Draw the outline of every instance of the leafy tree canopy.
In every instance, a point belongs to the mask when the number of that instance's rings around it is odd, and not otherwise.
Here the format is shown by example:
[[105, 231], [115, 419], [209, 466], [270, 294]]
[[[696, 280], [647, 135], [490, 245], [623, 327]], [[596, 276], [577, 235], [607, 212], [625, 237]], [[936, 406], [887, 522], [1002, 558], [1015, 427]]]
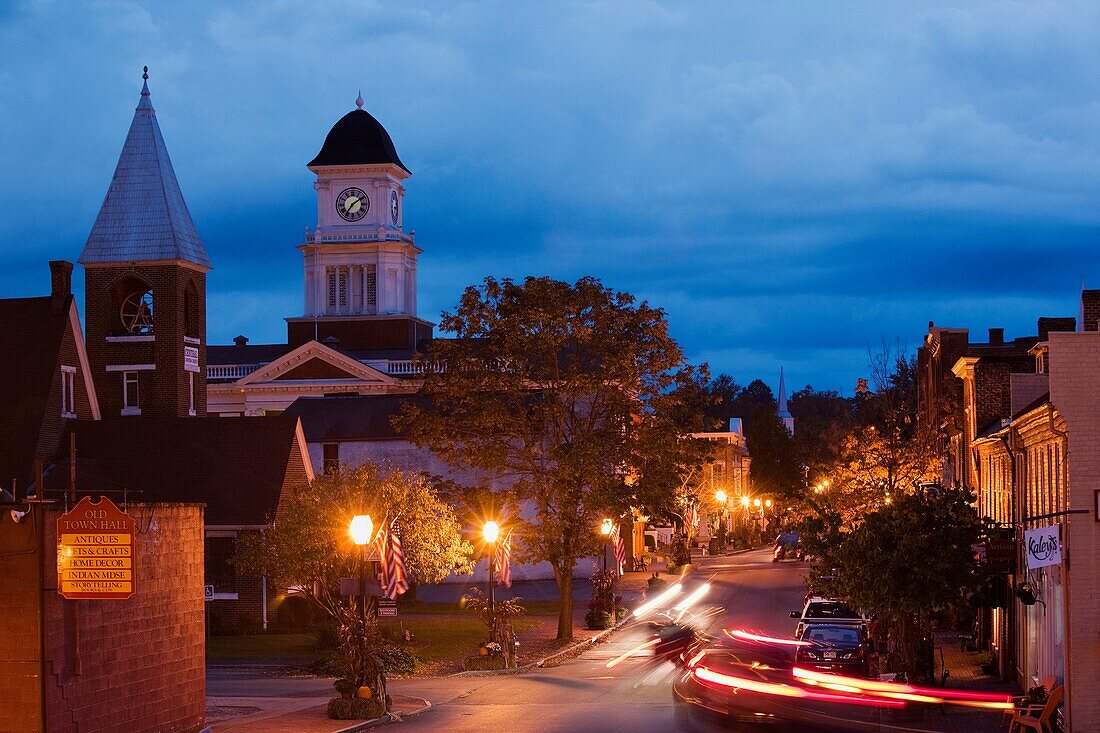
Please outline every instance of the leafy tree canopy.
[[[571, 581], [574, 561], [599, 550], [598, 523], [603, 516], [624, 516], [634, 509], [650, 514], [671, 513], [680, 471], [703, 460], [703, 448], [682, 430], [692, 411], [701, 411], [706, 372], [688, 365], [678, 344], [669, 335], [664, 312], [626, 293], [612, 291], [590, 276], [571, 284], [544, 277], [528, 277], [521, 283], [489, 277], [478, 287], [466, 288], [455, 311], [442, 314], [441, 327], [456, 338], [435, 340], [429, 359], [444, 366], [427, 374], [422, 392], [429, 406], [407, 406], [397, 426], [454, 465], [472, 467], [509, 480], [505, 493], [512, 523], [527, 558], [551, 562], [563, 597], [558, 638], [572, 637]], [[530, 522], [520, 519], [520, 502], [535, 510]]]
[[357, 468], [342, 467], [339, 471], [317, 477], [310, 485], [298, 487], [283, 497], [274, 526], [263, 533], [242, 536], [234, 562], [240, 571], [268, 577], [281, 587], [296, 586], [333, 617], [338, 619], [345, 604], [339, 595], [339, 579], [357, 577], [360, 551], [348, 534], [352, 516], [369, 513], [377, 530], [387, 518], [397, 520], [410, 579], [419, 583], [439, 582], [453, 572], [469, 571], [471, 547], [461, 539], [453, 508], [443, 502], [425, 479], [396, 470], [386, 471], [369, 462]]

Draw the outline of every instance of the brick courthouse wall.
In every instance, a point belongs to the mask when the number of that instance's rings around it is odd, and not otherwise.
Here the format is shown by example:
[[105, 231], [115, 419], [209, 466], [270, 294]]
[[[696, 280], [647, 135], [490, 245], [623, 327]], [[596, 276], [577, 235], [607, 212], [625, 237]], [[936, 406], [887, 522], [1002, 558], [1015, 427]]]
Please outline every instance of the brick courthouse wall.
[[[49, 733], [88, 733], [94, 731], [144, 732], [201, 731], [205, 717], [205, 650], [203, 592], [203, 509], [198, 505], [130, 503], [129, 512], [137, 524], [135, 595], [124, 601], [67, 601], [56, 593], [56, 508], [47, 509], [44, 526], [28, 515], [20, 525], [13, 525], [9, 516], [0, 527], [0, 553], [11, 550], [12, 541], [27, 543], [27, 527], [44, 527], [44, 554], [38, 541], [35, 555], [0, 556], [0, 609], [4, 610], [3, 628], [18, 633], [6, 634], [0, 657], [0, 700], [28, 700], [25, 710], [34, 710], [34, 700], [44, 700]], [[0, 730], [34, 731], [43, 729], [17, 705], [0, 704]], [[37, 620], [40, 609], [46, 622], [45, 651], [42, 655]], [[44, 660], [44, 678], [28, 674]]]

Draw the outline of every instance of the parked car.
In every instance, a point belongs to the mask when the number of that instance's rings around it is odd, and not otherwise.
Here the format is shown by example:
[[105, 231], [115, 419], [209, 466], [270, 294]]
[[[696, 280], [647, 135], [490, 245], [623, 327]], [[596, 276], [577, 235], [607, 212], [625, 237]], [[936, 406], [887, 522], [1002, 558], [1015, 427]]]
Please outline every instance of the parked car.
[[795, 630], [795, 636], [800, 639], [806, 626], [812, 624], [824, 624], [858, 626], [866, 630], [870, 620], [852, 609], [846, 604], [838, 600], [819, 596], [812, 596], [807, 599], [803, 611], [790, 611], [790, 618], [800, 619]]
[[869, 650], [866, 630], [864, 626], [819, 623], [811, 623], [804, 626], [799, 640], [808, 644], [797, 648], [796, 661], [798, 665], [829, 673], [857, 677], [867, 677], [869, 673]]

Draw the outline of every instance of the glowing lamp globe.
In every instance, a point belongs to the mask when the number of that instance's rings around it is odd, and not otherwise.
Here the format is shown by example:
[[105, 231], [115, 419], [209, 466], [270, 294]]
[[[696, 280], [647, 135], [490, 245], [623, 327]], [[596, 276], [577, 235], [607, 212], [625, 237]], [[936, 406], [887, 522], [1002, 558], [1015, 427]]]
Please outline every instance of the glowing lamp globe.
[[486, 542], [491, 543], [495, 543], [499, 536], [500, 529], [498, 523], [494, 521], [487, 521], [483, 528], [483, 536]]
[[365, 545], [369, 542], [373, 532], [373, 521], [369, 515], [357, 515], [352, 518], [350, 529], [350, 533], [355, 544], [360, 546]]

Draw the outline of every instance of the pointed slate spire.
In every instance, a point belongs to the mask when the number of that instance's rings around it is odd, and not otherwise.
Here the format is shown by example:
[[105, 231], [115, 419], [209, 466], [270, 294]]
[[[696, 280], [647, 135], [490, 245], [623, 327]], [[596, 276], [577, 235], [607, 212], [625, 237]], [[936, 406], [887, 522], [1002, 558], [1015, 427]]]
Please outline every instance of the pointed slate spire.
[[777, 415], [787, 429], [789, 433], [793, 434], [794, 430], [794, 419], [788, 409], [786, 392], [783, 368], [781, 366], [778, 395], [778, 406]]
[[148, 88], [148, 67], [144, 67], [141, 95], [109, 188], [79, 260], [83, 264], [163, 260], [182, 260], [207, 268], [212, 266], [189, 213], [173, 169], [155, 114]]

